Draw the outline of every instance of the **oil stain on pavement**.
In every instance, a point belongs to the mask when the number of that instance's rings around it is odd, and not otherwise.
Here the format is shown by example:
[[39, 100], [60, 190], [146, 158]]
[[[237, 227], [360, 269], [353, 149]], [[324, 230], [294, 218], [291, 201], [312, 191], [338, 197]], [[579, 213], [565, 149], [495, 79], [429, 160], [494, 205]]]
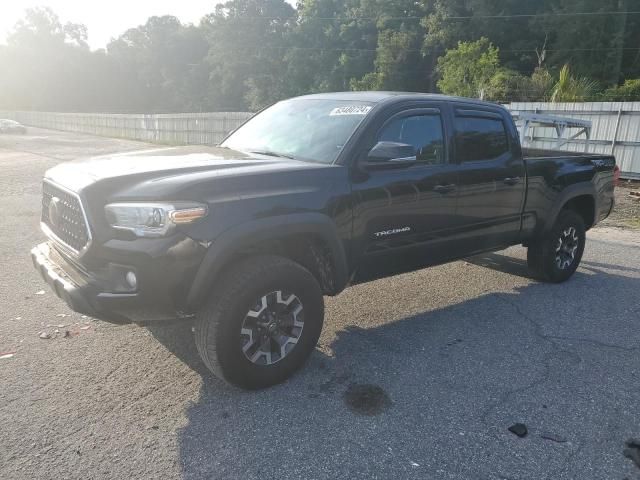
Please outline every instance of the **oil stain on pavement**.
[[380, 387], [376, 385], [366, 384], [351, 384], [345, 392], [343, 397], [346, 404], [350, 411], [359, 415], [372, 416], [378, 415], [382, 413], [390, 407], [392, 403], [388, 394]]

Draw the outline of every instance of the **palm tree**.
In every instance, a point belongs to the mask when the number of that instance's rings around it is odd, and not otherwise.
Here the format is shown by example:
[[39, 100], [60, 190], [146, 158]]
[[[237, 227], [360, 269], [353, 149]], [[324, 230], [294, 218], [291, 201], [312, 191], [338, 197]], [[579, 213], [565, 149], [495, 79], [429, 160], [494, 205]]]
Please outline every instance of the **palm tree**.
[[585, 101], [594, 94], [597, 88], [596, 82], [584, 77], [577, 78], [571, 75], [569, 64], [565, 64], [561, 69], [558, 80], [552, 88], [551, 102], [568, 102]]

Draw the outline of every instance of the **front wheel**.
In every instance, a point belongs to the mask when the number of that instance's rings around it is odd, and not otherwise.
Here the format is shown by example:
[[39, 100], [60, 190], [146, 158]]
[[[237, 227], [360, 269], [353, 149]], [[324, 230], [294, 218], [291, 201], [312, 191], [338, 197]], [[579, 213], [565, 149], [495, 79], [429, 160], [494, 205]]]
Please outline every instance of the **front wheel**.
[[581, 216], [571, 210], [562, 210], [551, 230], [529, 245], [527, 256], [528, 265], [535, 275], [543, 281], [558, 283], [565, 281], [574, 274], [580, 263], [584, 251], [586, 238], [584, 222]]
[[306, 360], [316, 345], [322, 328], [324, 313], [323, 297], [319, 284], [310, 272], [300, 265], [288, 259], [274, 256], [261, 256], [247, 259], [226, 272], [224, 280], [203, 309], [199, 312], [195, 330], [196, 345], [203, 362], [215, 375], [232, 384], [249, 389], [263, 388], [282, 382], [292, 375]]

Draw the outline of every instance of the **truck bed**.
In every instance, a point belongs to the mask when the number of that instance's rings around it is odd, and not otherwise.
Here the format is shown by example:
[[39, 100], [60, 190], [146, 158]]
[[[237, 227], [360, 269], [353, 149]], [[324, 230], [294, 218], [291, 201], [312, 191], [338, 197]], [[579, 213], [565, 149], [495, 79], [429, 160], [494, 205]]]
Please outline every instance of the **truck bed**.
[[577, 152], [558, 150], [529, 148], [523, 147], [522, 150], [523, 157], [525, 160], [546, 159], [556, 158], [579, 157], [597, 158], [608, 157], [610, 155], [593, 153]]

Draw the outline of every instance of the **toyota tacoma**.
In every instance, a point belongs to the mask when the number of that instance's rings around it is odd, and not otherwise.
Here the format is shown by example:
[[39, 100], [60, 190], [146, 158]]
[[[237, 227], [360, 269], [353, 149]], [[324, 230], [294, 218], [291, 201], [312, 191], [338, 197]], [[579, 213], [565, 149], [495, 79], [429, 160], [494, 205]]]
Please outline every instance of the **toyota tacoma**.
[[613, 156], [523, 149], [511, 114], [499, 105], [467, 99], [435, 95], [379, 92], [310, 95], [279, 102], [254, 116], [215, 147], [174, 147], [60, 164], [47, 171], [43, 183], [41, 227], [49, 240], [31, 250], [34, 265], [56, 294], [77, 312], [110, 322], [147, 324], [171, 319], [195, 319], [195, 345], [206, 366], [220, 378], [244, 388], [262, 388], [287, 380], [314, 350], [323, 324], [325, 295], [334, 297], [350, 285], [521, 244], [528, 248], [527, 263], [538, 278], [550, 282], [565, 282], [577, 269], [585, 247], [585, 232], [609, 215], [614, 205], [614, 185], [619, 172]]

